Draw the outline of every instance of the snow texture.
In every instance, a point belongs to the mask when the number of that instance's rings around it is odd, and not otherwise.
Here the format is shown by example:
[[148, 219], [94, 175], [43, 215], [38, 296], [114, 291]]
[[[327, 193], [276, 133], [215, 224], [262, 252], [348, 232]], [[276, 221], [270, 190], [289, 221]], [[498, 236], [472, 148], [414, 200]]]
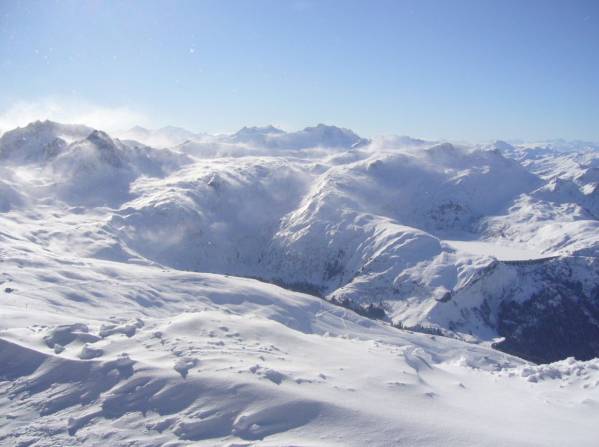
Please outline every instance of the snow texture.
[[[342, 446], [435, 445], [594, 446], [599, 436], [599, 343], [598, 184], [599, 154], [591, 143], [567, 142], [465, 146], [399, 137], [363, 139], [348, 129], [320, 125], [292, 133], [272, 127], [242, 129], [233, 135], [202, 135], [171, 127], [157, 131], [135, 128], [117, 138], [89, 127], [39, 122], [5, 133], [0, 139], [0, 310], [0, 444], [20, 446], [105, 445]], [[378, 319], [362, 317], [379, 307]]]

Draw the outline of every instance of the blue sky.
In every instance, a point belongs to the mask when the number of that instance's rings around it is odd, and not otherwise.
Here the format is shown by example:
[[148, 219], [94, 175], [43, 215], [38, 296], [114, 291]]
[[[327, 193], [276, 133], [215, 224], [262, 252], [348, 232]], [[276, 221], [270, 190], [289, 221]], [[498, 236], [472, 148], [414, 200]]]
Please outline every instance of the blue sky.
[[244, 125], [276, 124], [291, 129], [322, 122], [352, 128], [367, 136], [390, 133], [425, 137], [470, 140], [501, 138], [539, 139], [560, 137], [599, 140], [599, 1], [472, 0], [270, 1], [22, 1], [0, 0], [0, 127], [41, 115], [73, 121], [84, 120], [108, 127], [127, 127], [136, 121], [149, 126], [178, 125], [198, 131], [218, 132], [235, 130]]

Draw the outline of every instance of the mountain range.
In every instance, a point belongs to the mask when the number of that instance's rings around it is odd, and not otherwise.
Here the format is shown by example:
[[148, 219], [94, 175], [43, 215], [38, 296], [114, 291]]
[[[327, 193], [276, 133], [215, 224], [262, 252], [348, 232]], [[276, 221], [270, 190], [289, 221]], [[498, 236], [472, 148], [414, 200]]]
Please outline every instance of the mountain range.
[[[122, 445], [298, 445], [380, 445], [565, 445], [593, 445], [599, 435], [594, 423], [599, 407], [599, 145], [578, 140], [525, 143], [456, 144], [393, 136], [366, 139], [351, 130], [322, 124], [289, 133], [273, 126], [246, 127], [233, 134], [207, 135], [172, 127], [150, 130], [139, 127], [113, 135], [91, 127], [43, 121], [6, 132], [0, 137], [0, 247], [3, 322], [0, 331], [0, 407], [7, 416], [0, 424], [0, 441], [20, 445]], [[484, 425], [498, 416], [509, 422], [512, 432]], [[494, 404], [478, 401], [483, 392]], [[523, 403], [514, 409], [511, 398]]]

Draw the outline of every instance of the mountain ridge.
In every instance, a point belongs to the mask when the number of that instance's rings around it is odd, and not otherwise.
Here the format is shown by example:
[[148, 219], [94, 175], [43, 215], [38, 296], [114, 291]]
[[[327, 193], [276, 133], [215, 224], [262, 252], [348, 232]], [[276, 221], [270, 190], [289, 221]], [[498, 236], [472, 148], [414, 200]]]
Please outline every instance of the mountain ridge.
[[[364, 141], [353, 132], [279, 133], [270, 146], [261, 138], [234, 142], [229, 134], [159, 149], [92, 129], [40, 123], [0, 139], [0, 311], [0, 414], [12, 415], [0, 422], [0, 443], [10, 445], [259, 445], [385, 446], [390, 444], [468, 446], [595, 445], [598, 394], [599, 268], [593, 152], [510, 158], [496, 148], [387, 137]], [[273, 135], [271, 128], [244, 132]]]
[[[596, 215], [599, 202], [580, 175], [547, 176], [518, 159], [504, 157], [507, 142], [483, 147], [424, 142], [407, 138], [366, 141], [347, 129], [320, 125], [289, 134], [273, 127], [245, 128], [234, 134], [202, 142], [207, 147], [225, 145], [236, 150], [223, 158], [216, 154], [204, 157], [176, 146], [170, 149], [153, 149], [131, 141], [114, 139], [100, 130], [91, 130], [85, 138], [61, 146], [52, 156], [39, 159], [41, 170], [55, 184], [46, 193], [45, 204], [55, 195], [72, 206], [109, 206], [98, 223], [107, 242], [86, 249], [83, 255], [122, 260], [132, 256], [142, 262], [155, 262], [178, 269], [247, 276], [316, 292], [329, 300], [356, 307], [384, 304], [387, 319], [405, 326], [428, 325], [455, 337], [493, 343], [501, 337], [497, 324], [482, 320], [484, 330], [463, 329], [459, 314], [451, 319], [434, 317], [430, 310], [462, 290], [468, 279], [493, 261], [493, 251], [526, 246], [518, 235], [529, 233], [530, 259], [577, 255], [594, 257], [599, 243]], [[4, 185], [8, 197], [2, 208], [9, 211], [30, 202], [15, 182]], [[29, 131], [43, 135], [33, 141], [51, 141], [65, 131], [59, 124], [46, 122], [33, 124]], [[288, 138], [300, 135], [294, 150], [283, 150], [280, 141], [254, 151], [271, 136]], [[344, 146], [315, 151], [312, 146], [325, 148], [332, 132], [334, 143], [341, 134]], [[533, 299], [519, 291], [509, 300]], [[304, 145], [306, 133], [310, 134], [310, 145]], [[312, 140], [314, 131], [323, 141]], [[595, 298], [590, 294], [585, 299], [591, 304]], [[477, 312], [477, 306], [462, 309]], [[567, 237], [560, 231], [568, 227]]]

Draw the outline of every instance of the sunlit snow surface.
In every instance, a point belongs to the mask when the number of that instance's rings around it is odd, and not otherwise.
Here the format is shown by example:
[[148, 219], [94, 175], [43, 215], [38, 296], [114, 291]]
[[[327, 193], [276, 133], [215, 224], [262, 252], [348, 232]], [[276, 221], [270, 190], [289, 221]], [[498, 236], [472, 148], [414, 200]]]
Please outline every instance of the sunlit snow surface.
[[[176, 130], [147, 134], [147, 138], [181, 143], [170, 150], [157, 150], [78, 126], [37, 123], [0, 140], [0, 389], [0, 446], [179, 446], [394, 446], [595, 446], [599, 437], [599, 362], [567, 360], [538, 366], [489, 348], [499, 334], [477, 313], [484, 296], [495, 310], [508, 291], [521, 301], [538, 292], [544, 270], [573, 277], [585, 292], [595, 287], [594, 255], [599, 239], [594, 215], [596, 203], [589, 181], [578, 187], [549, 181], [493, 150], [477, 150], [404, 138], [386, 138], [369, 143], [346, 129], [319, 126], [288, 134], [271, 127], [242, 129], [238, 134], [219, 137], [199, 136]], [[451, 338], [395, 329], [387, 322], [371, 320], [312, 295], [294, 292], [267, 282], [318, 292], [326, 298], [389, 303], [391, 317], [406, 324], [455, 329]], [[527, 260], [557, 256], [548, 263], [519, 266], [494, 260]]]
[[34, 253], [24, 260], [11, 253], [3, 259], [4, 285], [15, 290], [4, 294], [0, 353], [4, 382], [0, 383], [0, 439], [3, 445], [161, 445], [176, 441], [181, 445], [449, 445], [594, 445], [599, 434], [595, 420], [599, 411], [599, 362], [565, 362], [553, 365], [535, 366], [492, 350], [441, 337], [413, 334], [368, 320], [318, 299], [251, 280], [102, 261], [48, 258]]
[[444, 240], [443, 242], [455, 249], [470, 254], [482, 256], [490, 256], [500, 260], [529, 260], [546, 258], [547, 256], [540, 253], [534, 250], [529, 249], [523, 244], [519, 246], [515, 245], [503, 244], [499, 242], [488, 242], [478, 241]]

